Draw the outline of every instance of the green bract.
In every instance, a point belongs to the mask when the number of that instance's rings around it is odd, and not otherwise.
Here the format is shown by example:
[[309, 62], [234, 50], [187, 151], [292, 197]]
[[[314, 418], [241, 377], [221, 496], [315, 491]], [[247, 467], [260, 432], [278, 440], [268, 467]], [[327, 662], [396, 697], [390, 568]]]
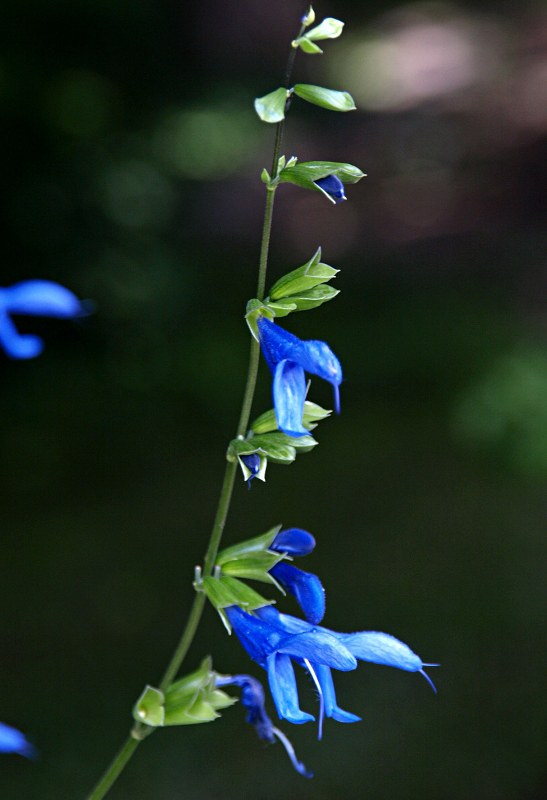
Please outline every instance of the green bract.
[[329, 110], [345, 112], [357, 109], [351, 95], [347, 92], [334, 90], [323, 87], [306, 84], [296, 84], [293, 90], [295, 94], [305, 101]]
[[198, 670], [173, 683], [164, 693], [152, 686], [146, 686], [133, 710], [133, 715], [136, 720], [151, 727], [178, 725], [198, 724], [211, 721], [219, 717], [217, 710], [231, 706], [236, 700], [215, 687], [215, 674], [211, 668], [211, 659], [208, 657], [203, 661]]
[[339, 271], [321, 262], [321, 247], [316, 252], [308, 262], [302, 266], [288, 273], [278, 280], [272, 287], [269, 294], [269, 299], [274, 301], [294, 295], [299, 295], [303, 292], [305, 292], [331, 280]]
[[[341, 34], [344, 26], [343, 22], [334, 18], [325, 18], [319, 25], [313, 28], [292, 42], [292, 47], [299, 47], [307, 54], [320, 54], [324, 51], [313, 42], [319, 40], [338, 38]], [[312, 24], [313, 20], [307, 24]]]
[[315, 161], [311, 162], [299, 162], [293, 165], [285, 167], [281, 172], [279, 176], [279, 181], [292, 183], [311, 190], [320, 192], [328, 197], [328, 195], [314, 182], [329, 175], [334, 175], [340, 179], [344, 184], [352, 184], [357, 182], [365, 176], [365, 173], [353, 165], [341, 162]]
[[252, 554], [257, 554], [266, 552], [275, 539], [281, 529], [282, 525], [277, 525], [261, 535], [247, 539], [237, 544], [221, 550], [217, 556], [216, 563], [221, 566], [226, 563], [240, 558], [244, 558]]
[[218, 613], [228, 632], [231, 633], [231, 626], [223, 609], [233, 605], [239, 606], [248, 612], [271, 604], [275, 601], [267, 599], [238, 579], [229, 575], [218, 575], [205, 577], [199, 587], [205, 594]]
[[287, 89], [281, 87], [262, 97], [255, 99], [254, 104], [256, 112], [261, 120], [268, 123], [277, 123], [284, 119], [285, 115], [285, 106], [289, 93]]
[[[312, 430], [316, 427], [317, 423], [329, 416], [332, 412], [323, 408], [317, 404], [306, 400], [304, 404], [303, 420], [303, 424], [307, 429]], [[270, 409], [255, 419], [250, 428], [254, 434], [265, 433], [277, 430], [277, 422], [274, 409]]]

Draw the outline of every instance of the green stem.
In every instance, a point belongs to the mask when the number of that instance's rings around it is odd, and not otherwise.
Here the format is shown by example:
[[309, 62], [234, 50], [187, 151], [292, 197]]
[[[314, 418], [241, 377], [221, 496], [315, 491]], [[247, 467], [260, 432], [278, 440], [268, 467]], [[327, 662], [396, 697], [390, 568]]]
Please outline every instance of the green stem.
[[[204, 559], [203, 570], [204, 576], [210, 576], [213, 571], [229, 510], [238, 466], [237, 462], [227, 462], [215, 517]], [[115, 758], [89, 796], [87, 800], [102, 800], [108, 792], [126, 766], [141, 741], [157, 729], [136, 721], [128, 738]], [[198, 591], [195, 596], [181, 637], [159, 684], [159, 689], [164, 692], [178, 673], [193, 640], [201, 619], [205, 604], [205, 594]], [[253, 338], [250, 345], [249, 360], [246, 382], [236, 436], [241, 437], [245, 435], [248, 427], [258, 373], [260, 350], [258, 342]], [[259, 300], [264, 299], [275, 193], [277, 186], [267, 186], [267, 191], [261, 243], [256, 295]], [[277, 124], [273, 152], [271, 178], [276, 178], [284, 125], [282, 121]], [[291, 48], [286, 73], [286, 85], [288, 89], [296, 52], [295, 48]], [[303, 26], [298, 35], [303, 34]]]

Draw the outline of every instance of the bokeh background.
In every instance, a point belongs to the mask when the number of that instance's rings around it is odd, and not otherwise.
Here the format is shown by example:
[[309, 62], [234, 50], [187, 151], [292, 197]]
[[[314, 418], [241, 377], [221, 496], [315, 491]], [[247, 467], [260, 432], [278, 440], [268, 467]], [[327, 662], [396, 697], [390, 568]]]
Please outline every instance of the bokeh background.
[[[236, 705], [214, 724], [161, 731], [144, 744], [111, 795], [113, 800], [331, 798], [480, 800], [537, 800], [546, 796], [546, 560], [547, 394], [544, 160], [547, 125], [547, 18], [541, 2], [324, 2], [316, 5], [317, 15], [344, 18], [348, 30], [340, 40], [325, 43], [323, 57], [298, 57], [294, 79], [349, 90], [360, 110], [339, 116], [295, 101], [283, 145], [287, 155], [354, 162], [369, 174], [339, 207], [291, 186], [278, 192], [269, 282], [306, 261], [321, 243], [325, 261], [341, 269], [337, 302], [287, 319], [287, 326], [303, 338], [325, 338], [344, 362], [343, 415], [321, 424], [318, 449], [288, 467], [269, 467], [267, 485], [237, 483], [225, 543], [260, 533], [277, 523], [311, 529], [320, 543], [306, 566], [322, 575], [328, 593], [327, 625], [338, 630], [378, 629], [394, 633], [429, 661], [439, 661], [436, 697], [419, 676], [369, 665], [335, 677], [341, 705], [364, 717], [359, 725], [327, 724], [322, 744], [312, 726], [282, 726], [316, 777], [308, 783], [293, 772], [280, 746], [264, 748]], [[254, 117], [252, 99], [280, 85], [289, 42], [306, 5], [292, 0], [191, 3], [144, 0], [20, 0], [3, 8], [0, 57], [2, 285], [33, 276], [58, 280], [94, 303], [95, 314], [77, 323], [19, 318], [20, 329], [43, 333], [48, 345], [40, 358], [24, 364], [1, 357], [1, 603], [0, 719], [23, 729], [41, 750], [38, 762], [1, 756], [0, 797], [12, 800], [83, 798], [127, 734], [131, 706], [146, 683], [158, 681], [192, 600], [191, 578], [212, 521], [227, 442], [234, 433], [247, 360], [248, 336], [242, 317], [247, 298], [253, 296], [264, 194], [258, 175], [269, 162], [274, 131]], [[211, 652], [219, 671], [260, 671], [208, 610], [187, 667]], [[269, 376], [262, 367], [255, 413], [270, 405]], [[329, 406], [331, 388], [314, 379], [310, 398]], [[314, 689], [302, 681], [301, 705], [314, 709]]]

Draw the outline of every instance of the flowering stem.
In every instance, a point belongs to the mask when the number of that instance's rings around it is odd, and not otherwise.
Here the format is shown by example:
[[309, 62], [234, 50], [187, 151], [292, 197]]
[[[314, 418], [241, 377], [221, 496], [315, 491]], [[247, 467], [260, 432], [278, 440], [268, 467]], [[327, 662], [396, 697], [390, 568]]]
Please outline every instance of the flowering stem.
[[[204, 577], [212, 575], [229, 510], [238, 466], [237, 462], [227, 462], [215, 517], [204, 559], [203, 570]], [[89, 796], [87, 800], [102, 800], [120, 775], [141, 741], [157, 729], [136, 721], [123, 746]], [[160, 682], [158, 688], [164, 693], [179, 671], [192, 642], [200, 622], [205, 604], [205, 593], [197, 590], [182, 635]], [[256, 340], [251, 338], [247, 376], [236, 436], [241, 438], [247, 431], [255, 390], [259, 364], [260, 348]], [[256, 297], [260, 300], [264, 298], [275, 192], [277, 187], [268, 185], [266, 197], [258, 273]], [[277, 126], [273, 152], [271, 178], [276, 178], [284, 125], [283, 119]], [[287, 66], [285, 84], [288, 89], [296, 52], [292, 47]], [[304, 25], [297, 36], [303, 34]]]

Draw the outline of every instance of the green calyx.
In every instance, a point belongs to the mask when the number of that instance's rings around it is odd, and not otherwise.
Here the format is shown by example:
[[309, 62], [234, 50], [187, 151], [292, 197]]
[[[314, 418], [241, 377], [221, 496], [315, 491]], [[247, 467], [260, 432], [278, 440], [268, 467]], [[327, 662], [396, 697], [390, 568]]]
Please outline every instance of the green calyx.
[[220, 716], [219, 711], [234, 704], [236, 700], [215, 687], [215, 673], [212, 669], [211, 659], [207, 656], [197, 670], [170, 685], [165, 692], [151, 686], [146, 686], [133, 709], [133, 716], [136, 721], [151, 727], [198, 724], [212, 721]]

